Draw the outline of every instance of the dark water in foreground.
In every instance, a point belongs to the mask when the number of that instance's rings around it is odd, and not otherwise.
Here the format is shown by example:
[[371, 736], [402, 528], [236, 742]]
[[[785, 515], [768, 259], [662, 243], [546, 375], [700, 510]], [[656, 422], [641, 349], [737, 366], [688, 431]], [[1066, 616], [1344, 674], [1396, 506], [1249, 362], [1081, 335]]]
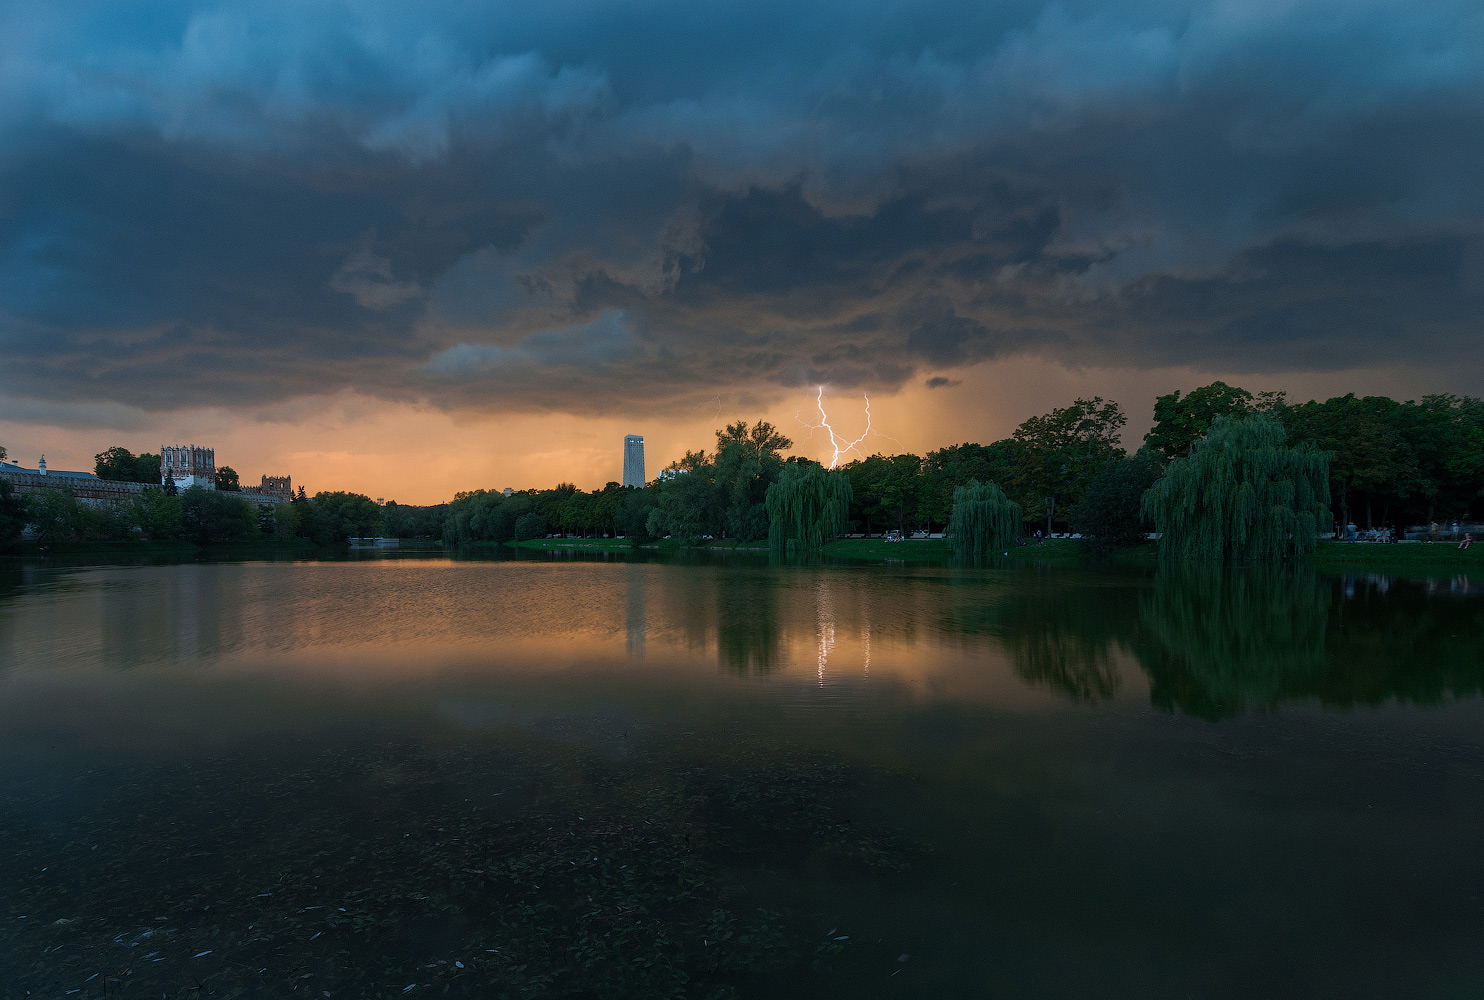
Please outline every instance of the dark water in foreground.
[[1484, 997], [1484, 602], [1465, 581], [1231, 576], [1147, 577], [1028, 570], [395, 560], [0, 571], [0, 997], [690, 996], [695, 997]]

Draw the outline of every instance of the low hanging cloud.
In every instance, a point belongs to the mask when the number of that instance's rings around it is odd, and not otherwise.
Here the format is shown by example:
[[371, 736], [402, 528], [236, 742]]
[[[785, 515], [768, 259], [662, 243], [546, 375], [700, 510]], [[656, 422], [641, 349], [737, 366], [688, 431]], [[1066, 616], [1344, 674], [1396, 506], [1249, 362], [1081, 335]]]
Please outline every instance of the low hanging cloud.
[[452, 408], [602, 410], [637, 404], [660, 409], [724, 390], [769, 394], [816, 383], [889, 391], [918, 378], [945, 387], [958, 367], [1023, 353], [1079, 364], [1218, 366], [1227, 371], [1330, 370], [1405, 360], [1441, 368], [1474, 350], [1484, 296], [1484, 97], [1484, 9], [1467, 2], [1083, 3], [652, 4], [626, 11], [597, 1], [496, 8], [454, 4], [140, 3], [122, 20], [110, 4], [0, 5], [0, 309], [0, 360], [10, 393], [36, 400], [163, 409], [189, 405], [254, 406], [345, 389]]

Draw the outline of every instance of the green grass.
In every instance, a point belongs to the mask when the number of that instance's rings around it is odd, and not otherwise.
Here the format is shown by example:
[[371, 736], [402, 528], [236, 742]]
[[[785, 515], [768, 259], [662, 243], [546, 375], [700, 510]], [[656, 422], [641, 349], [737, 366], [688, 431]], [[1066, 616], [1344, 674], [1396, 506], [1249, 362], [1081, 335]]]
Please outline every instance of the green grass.
[[944, 539], [908, 539], [901, 542], [889, 542], [879, 538], [846, 538], [827, 543], [823, 550], [824, 554], [834, 558], [876, 561], [887, 559], [906, 561], [941, 561], [951, 556], [951, 549]]
[[[636, 547], [629, 540], [621, 538], [542, 538], [504, 543], [508, 547], [530, 550], [630, 551]], [[711, 540], [692, 545], [688, 545], [676, 539], [660, 539], [641, 544], [637, 548], [652, 551], [677, 551], [681, 550], [704, 551], [748, 551], [767, 552], [766, 541], [744, 542], [728, 539]], [[475, 543], [482, 546], [494, 546], [499, 543]]]
[[1380, 544], [1321, 541], [1309, 561], [1316, 567], [1370, 568], [1379, 570], [1418, 569], [1474, 569], [1484, 571], [1484, 547], [1476, 546], [1461, 552], [1455, 542]]
[[[1105, 555], [1091, 554], [1079, 541], [1070, 539], [1049, 539], [1040, 544], [1033, 542], [1004, 551], [1015, 563], [1055, 566], [1076, 566], [1109, 563], [1120, 565], [1155, 565], [1158, 551], [1153, 543], [1115, 550]], [[899, 560], [905, 562], [941, 562], [952, 558], [952, 549], [945, 539], [910, 539], [899, 542], [888, 542], [878, 538], [865, 539], [841, 539], [825, 545], [824, 554], [837, 559], [861, 561]]]
[[[579, 549], [613, 551], [628, 551], [635, 547], [629, 540], [620, 538], [596, 539], [579, 539], [542, 538], [504, 543], [511, 548], [538, 550], [555, 549]], [[493, 545], [498, 543], [476, 543], [482, 545]]]

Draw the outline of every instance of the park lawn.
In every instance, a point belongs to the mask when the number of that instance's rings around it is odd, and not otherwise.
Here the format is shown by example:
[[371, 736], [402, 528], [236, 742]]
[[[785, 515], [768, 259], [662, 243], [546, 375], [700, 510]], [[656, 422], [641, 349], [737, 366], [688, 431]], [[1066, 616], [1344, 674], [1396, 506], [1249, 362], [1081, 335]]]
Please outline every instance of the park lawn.
[[[993, 555], [1010, 563], [1055, 566], [1078, 566], [1100, 562], [1109, 562], [1120, 565], [1153, 565], [1157, 558], [1157, 545], [1151, 543], [1116, 549], [1102, 556], [1091, 554], [1078, 539], [1048, 539], [1039, 544], [1034, 541]], [[862, 539], [840, 539], [827, 544], [823, 549], [825, 556], [856, 561], [896, 560], [906, 562], [947, 561], [952, 555], [952, 548], [945, 539], [908, 539], [901, 542], [890, 542], [877, 538]]]
[[825, 544], [822, 551], [826, 556], [843, 559], [871, 561], [890, 559], [905, 561], [941, 561], [951, 555], [951, 548], [944, 539], [909, 539], [899, 542], [889, 542], [880, 538], [843, 538]]
[[[617, 551], [627, 551], [635, 547], [629, 540], [622, 538], [541, 538], [518, 541], [511, 541], [503, 544], [511, 548], [539, 550], [554, 549], [575, 549]], [[496, 543], [484, 543], [492, 546]]]
[[1467, 550], [1459, 550], [1456, 542], [1378, 544], [1374, 543], [1321, 541], [1308, 561], [1318, 568], [1346, 568], [1382, 570], [1425, 569], [1433, 568], [1450, 570], [1473, 569], [1484, 571], [1484, 547], [1475, 546]]

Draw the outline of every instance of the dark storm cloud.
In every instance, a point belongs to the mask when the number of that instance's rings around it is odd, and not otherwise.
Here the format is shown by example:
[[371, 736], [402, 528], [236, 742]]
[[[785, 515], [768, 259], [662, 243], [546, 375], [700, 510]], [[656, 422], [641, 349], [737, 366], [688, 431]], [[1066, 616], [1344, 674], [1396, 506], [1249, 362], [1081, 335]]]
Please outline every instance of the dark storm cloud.
[[1476, 3], [1234, 2], [928, 3], [915, 3], [430, 5], [262, 3], [0, 4], [0, 351], [7, 394], [61, 402], [248, 405], [345, 388], [454, 406], [595, 410], [638, 399], [658, 408], [719, 390], [811, 385], [895, 387], [919, 374], [1026, 351], [1083, 363], [1211, 365], [1253, 371], [1444, 359], [1475, 348], [1484, 279], [1478, 163], [1484, 162], [1484, 15]]

